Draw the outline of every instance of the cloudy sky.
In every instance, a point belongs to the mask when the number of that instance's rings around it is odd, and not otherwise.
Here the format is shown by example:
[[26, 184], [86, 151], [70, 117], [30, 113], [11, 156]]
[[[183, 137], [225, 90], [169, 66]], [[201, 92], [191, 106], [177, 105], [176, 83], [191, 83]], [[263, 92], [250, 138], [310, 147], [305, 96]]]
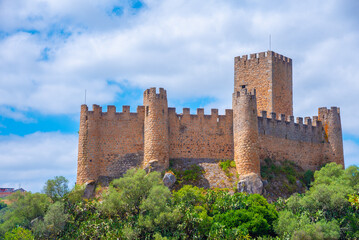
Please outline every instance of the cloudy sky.
[[66, 176], [73, 186], [76, 177], [77, 149], [80, 105], [84, 103], [84, 93], [87, 89], [87, 104], [116, 105], [120, 110], [122, 105], [131, 105], [133, 112], [142, 102], [142, 92], [149, 87], [163, 87], [167, 89], [170, 106], [176, 107], [179, 113], [183, 107], [190, 107], [194, 114], [196, 107], [203, 107], [208, 114], [211, 107], [219, 108], [222, 114], [225, 108], [231, 108], [231, 94], [233, 90], [233, 60], [235, 56], [264, 51], [269, 49], [268, 38], [271, 33], [273, 50], [293, 59], [294, 103], [294, 116], [315, 116], [319, 107], [339, 106], [341, 110], [346, 165], [359, 164], [359, 106], [358, 102], [359, 84], [359, 0], [298, 1], [220, 0], [170, 0], [166, 1], [146, 0], [142, 1], [132, 0], [0, 0], [0, 187], [21, 187], [31, 191], [40, 191], [45, 181], [59, 175]]

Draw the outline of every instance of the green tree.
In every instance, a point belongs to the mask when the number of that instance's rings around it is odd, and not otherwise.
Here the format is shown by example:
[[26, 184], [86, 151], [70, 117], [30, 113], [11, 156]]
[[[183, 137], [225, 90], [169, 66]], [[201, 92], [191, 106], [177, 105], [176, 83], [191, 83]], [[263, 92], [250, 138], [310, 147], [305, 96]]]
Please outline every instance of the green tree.
[[2, 218], [3, 222], [0, 226], [0, 236], [4, 234], [12, 229], [17, 226], [20, 226], [26, 228], [30, 228], [32, 220], [44, 216], [50, 204], [50, 199], [44, 194], [27, 192], [25, 193], [16, 192], [7, 198], [13, 203], [9, 207]]
[[102, 213], [111, 217], [120, 217], [124, 223], [123, 232], [125, 238], [130, 239], [134, 239], [150, 237], [156, 232], [165, 236], [173, 233], [181, 216], [179, 210], [174, 208], [171, 202], [172, 195], [168, 188], [164, 186], [159, 172], [152, 172], [147, 174], [143, 169], [130, 169], [121, 179], [116, 179], [112, 182], [107, 194], [103, 197], [103, 201], [100, 207]]
[[232, 196], [228, 194], [228, 198], [232, 200], [226, 200], [227, 204], [223, 204], [232, 207], [225, 207], [214, 216], [214, 221], [219, 223], [224, 226], [228, 229], [235, 229], [244, 233], [248, 232], [252, 237], [256, 237], [264, 235], [274, 235], [274, 231], [272, 226], [274, 221], [278, 218], [278, 214], [273, 205], [269, 204], [266, 199], [262, 196], [257, 194], [253, 194], [243, 197], [243, 194], [237, 193]]
[[7, 240], [33, 240], [34, 238], [30, 230], [25, 229], [21, 227], [18, 227], [6, 233], [4, 239]]
[[69, 192], [68, 184], [68, 180], [65, 177], [61, 176], [57, 176], [53, 179], [49, 179], [45, 184], [44, 189], [43, 187], [43, 192], [53, 200], [54, 202], [57, 201], [63, 197]]
[[187, 185], [185, 185], [179, 190], [173, 193], [174, 200], [175, 204], [183, 204], [187, 206], [192, 205], [194, 206], [203, 204], [205, 201], [205, 192], [201, 189], [195, 186]]
[[71, 204], [75, 204], [76, 202], [80, 202], [83, 198], [84, 193], [85, 189], [85, 185], [75, 185], [73, 189], [67, 194], [67, 201], [71, 203]]
[[353, 196], [354, 193], [358, 191], [358, 183], [359, 169], [356, 167], [350, 167], [345, 170], [341, 166], [334, 163], [329, 163], [319, 171], [314, 172], [314, 181], [311, 188], [305, 194], [301, 195], [295, 194], [289, 198], [286, 202], [285, 210], [280, 212], [278, 221], [275, 226], [275, 230], [281, 237], [290, 236], [295, 239], [324, 239], [355, 238], [357, 233], [359, 236], [359, 214], [355, 206], [351, 205], [349, 196]]
[[160, 176], [160, 172], [152, 172], [148, 174], [142, 169], [130, 169], [124, 174], [123, 178], [113, 180], [108, 190], [108, 194], [103, 197], [103, 203], [101, 207], [102, 210], [110, 214], [120, 214], [123, 216], [132, 216], [137, 215], [140, 211], [140, 206], [142, 201], [147, 198], [149, 194], [151, 189], [156, 186], [163, 185]]
[[34, 225], [32, 229], [36, 236], [41, 237], [52, 238], [56, 238], [56, 236], [62, 232], [65, 226], [66, 222], [68, 218], [68, 214], [65, 213], [64, 208], [64, 203], [60, 202], [56, 202], [50, 206], [44, 217], [44, 220], [38, 220]]
[[7, 204], [1, 201], [0, 202], [0, 210], [7, 207]]
[[274, 226], [276, 231], [281, 237], [286, 238], [291, 237], [291, 239], [340, 239], [340, 226], [336, 220], [329, 221], [329, 222], [323, 219], [317, 222], [313, 222], [308, 214], [304, 213], [299, 215], [300, 214], [295, 214], [290, 211], [285, 210], [280, 212], [279, 213], [278, 223]]

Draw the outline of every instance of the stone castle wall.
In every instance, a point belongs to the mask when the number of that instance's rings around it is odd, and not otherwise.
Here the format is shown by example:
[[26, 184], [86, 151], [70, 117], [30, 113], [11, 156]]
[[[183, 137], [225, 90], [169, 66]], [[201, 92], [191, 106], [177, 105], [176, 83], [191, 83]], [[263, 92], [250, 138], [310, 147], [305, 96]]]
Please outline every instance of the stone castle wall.
[[[139, 106], [136, 113], [130, 113], [130, 106], [124, 106], [122, 112], [116, 112], [115, 106], [108, 106], [107, 112], [103, 112], [99, 106], [94, 105], [94, 111], [88, 111], [87, 106], [83, 105], [84, 112], [80, 119], [87, 119], [87, 131], [84, 127], [80, 128], [80, 143], [85, 142], [79, 148], [78, 182], [83, 183], [89, 180], [94, 180], [101, 176], [116, 177], [122, 176], [128, 169], [142, 165], [144, 157], [144, 129], [145, 107]], [[261, 116], [257, 116], [258, 132], [258, 143], [256, 148], [244, 143], [237, 149], [244, 153], [257, 149], [259, 159], [271, 158], [275, 160], [292, 160], [305, 169], [314, 169], [326, 162], [337, 161], [332, 149], [326, 138], [326, 134], [321, 122], [314, 116], [313, 124], [311, 118], [306, 118], [303, 124], [303, 118], [298, 118], [294, 123], [294, 117], [290, 116], [286, 121], [283, 114], [278, 121], [275, 114], [271, 113], [271, 118], [267, 117], [266, 112], [262, 111]], [[214, 163], [218, 164], [219, 160], [234, 159], [233, 110], [226, 109], [226, 115], [218, 115], [218, 109], [212, 109], [212, 115], [205, 115], [203, 109], [197, 109], [197, 114], [191, 114], [188, 108], [183, 109], [183, 113], [177, 114], [174, 108], [168, 108], [169, 159], [176, 160], [181, 160], [182, 166], [185, 159], [191, 159], [187, 162], [203, 162], [204, 166], [213, 166]], [[209, 186], [221, 186], [223, 182], [210, 180]], [[239, 132], [238, 137], [248, 137], [247, 135], [256, 136], [250, 130], [246, 136], [245, 132]], [[259, 173], [259, 165], [254, 171]], [[239, 168], [247, 168], [238, 164]]]
[[77, 183], [81, 184], [104, 177], [113, 178], [122, 176], [129, 168], [138, 167], [162, 171], [168, 168], [170, 160], [182, 168], [189, 167], [191, 163], [196, 163], [205, 169], [205, 177], [208, 181], [208, 187], [219, 186], [228, 186], [231, 182], [216, 181], [224, 175], [219, 174], [218, 161], [232, 159], [236, 162], [236, 172], [241, 175], [254, 174], [259, 175], [260, 169], [259, 161], [266, 158], [293, 161], [305, 169], [314, 169], [327, 162], [335, 162], [344, 165], [342, 134], [339, 108], [319, 108], [318, 116], [302, 118], [298, 117], [294, 123], [292, 100], [292, 60], [270, 51], [265, 53], [253, 54], [235, 58], [235, 75], [233, 101], [233, 110], [227, 109], [224, 115], [218, 115], [218, 109], [212, 109], [210, 115], [205, 115], [203, 109], [197, 109], [197, 114], [190, 114], [190, 108], [184, 108], [182, 113], [176, 113], [176, 108], [168, 108], [166, 91], [160, 87], [158, 94], [155, 88], [147, 89], [144, 93], [144, 106], [137, 107], [137, 112], [131, 113], [129, 106], [123, 106], [122, 112], [116, 112], [115, 106], [108, 106], [107, 112], [103, 112], [101, 106], [93, 105], [93, 111], [89, 111], [86, 105], [81, 105]]
[[80, 140], [78, 165], [77, 182], [84, 183], [90, 180], [95, 180], [101, 176], [116, 177], [120, 176], [130, 168], [141, 165], [143, 160], [144, 144], [144, 106], [139, 106], [136, 113], [130, 113], [130, 106], [123, 106], [123, 112], [116, 112], [115, 106], [108, 106], [107, 112], [102, 112], [102, 108], [96, 105], [93, 106], [93, 111], [88, 111], [87, 106], [83, 104], [82, 109], [83, 109], [81, 119], [79, 135]]
[[184, 108], [182, 114], [178, 114], [175, 112], [175, 108], [169, 108], [169, 151], [171, 159], [182, 158], [201, 158], [224, 159], [233, 159], [233, 115], [232, 110], [226, 110], [226, 115], [218, 115], [218, 109], [212, 109], [211, 115], [205, 115], [203, 109], [197, 109], [197, 114], [190, 114], [190, 108]]

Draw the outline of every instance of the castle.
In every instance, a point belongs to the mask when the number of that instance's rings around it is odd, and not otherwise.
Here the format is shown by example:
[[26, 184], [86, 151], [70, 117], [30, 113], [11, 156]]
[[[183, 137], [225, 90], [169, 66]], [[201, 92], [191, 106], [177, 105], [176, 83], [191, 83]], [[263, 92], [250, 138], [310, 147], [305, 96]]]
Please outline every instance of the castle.
[[130, 106], [123, 106], [122, 112], [116, 112], [116, 106], [108, 106], [105, 113], [99, 105], [93, 105], [93, 111], [89, 111], [87, 105], [81, 105], [78, 157], [77, 184], [83, 184], [103, 177], [114, 178], [121, 176], [130, 168], [141, 167], [161, 171], [168, 169], [170, 161], [186, 163], [216, 162], [228, 159], [234, 159], [237, 173], [242, 177], [252, 174], [260, 178], [260, 160], [267, 158], [293, 161], [305, 169], [315, 169], [329, 161], [344, 165], [342, 133], [339, 107], [318, 108], [318, 116], [302, 118], [298, 116], [294, 122], [293, 111], [292, 74], [292, 59], [270, 51], [234, 58], [234, 92], [232, 98], [232, 109], [225, 109], [225, 115], [219, 115], [217, 109], [212, 109], [210, 115], [205, 115], [202, 108], [197, 109], [197, 115], [190, 114], [190, 108], [184, 108], [182, 113], [177, 113], [175, 108], [168, 108], [166, 91], [160, 88], [158, 93], [155, 88], [146, 89], [143, 96], [143, 106], [137, 106], [137, 112], [130, 112]]

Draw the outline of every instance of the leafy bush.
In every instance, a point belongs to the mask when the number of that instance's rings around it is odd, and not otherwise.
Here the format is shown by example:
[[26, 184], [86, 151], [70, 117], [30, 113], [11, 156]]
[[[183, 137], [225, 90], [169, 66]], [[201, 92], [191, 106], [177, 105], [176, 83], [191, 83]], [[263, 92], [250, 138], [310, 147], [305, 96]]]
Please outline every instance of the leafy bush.
[[192, 165], [188, 168], [190, 169], [182, 170], [170, 169], [175, 175], [177, 179], [177, 183], [182, 183], [183, 181], [190, 182], [199, 181], [203, 173], [201, 167], [195, 164]]
[[65, 226], [68, 216], [69, 215], [64, 212], [64, 203], [60, 202], [56, 202], [50, 206], [44, 217], [44, 220], [40, 220], [36, 221], [36, 222], [32, 228], [34, 233], [38, 237], [55, 238], [61, 233]]
[[307, 185], [305, 186], [309, 187], [311, 183], [314, 179], [314, 175], [313, 171], [309, 170], [308, 170], [304, 173], [303, 178], [303, 182]]
[[7, 207], [7, 204], [1, 201], [0, 202], [0, 210]]
[[[164, 187], [161, 180], [159, 172], [152, 172], [148, 174], [142, 169], [131, 169], [126, 172], [123, 178], [113, 180], [109, 188], [108, 192], [103, 198], [103, 202], [100, 209], [109, 214], [124, 216], [132, 216], [137, 215], [140, 211], [140, 206], [143, 200], [147, 198], [152, 188], [158, 186], [162, 185]], [[170, 191], [167, 189], [168, 193]]]
[[33, 240], [34, 238], [30, 230], [25, 229], [21, 227], [18, 227], [6, 233], [4, 239], [7, 240]]
[[31, 224], [31, 220], [44, 216], [50, 204], [50, 199], [44, 194], [27, 192], [25, 193], [16, 192], [8, 197], [8, 198], [12, 203], [7, 210], [2, 218], [3, 223], [0, 224], [0, 236], [4, 234], [17, 226], [21, 226], [25, 228], [29, 228]]
[[229, 168], [235, 168], [236, 166], [235, 162], [232, 160], [225, 160], [227, 161], [223, 161], [219, 162], [219, 165], [224, 172], [225, 172], [226, 176], [230, 177], [231, 175], [229, 171]]
[[356, 208], [350, 204], [348, 196], [355, 193], [358, 189], [358, 184], [356, 180], [359, 172], [358, 168], [350, 168], [343, 170], [342, 166], [334, 163], [329, 163], [319, 171], [314, 172], [314, 181], [311, 188], [305, 194], [301, 195], [296, 194], [290, 197], [286, 202], [285, 210], [280, 212], [278, 221], [275, 226], [275, 230], [281, 237], [289, 236], [294, 239], [337, 239], [341, 238], [345, 239], [355, 238], [359, 231], [359, 214]]
[[[274, 204], [269, 204], [265, 198], [257, 194], [231, 193], [222, 189], [203, 189], [187, 185], [172, 193], [163, 184], [160, 173], [156, 172], [147, 173], [143, 170], [130, 169], [122, 178], [114, 180], [108, 189], [102, 187], [103, 199], [82, 199], [83, 187], [78, 186], [55, 203], [51, 204], [52, 200], [44, 194], [18, 193], [11, 196], [13, 204], [0, 210], [3, 214], [0, 218], [0, 238], [11, 239], [35, 239], [27, 228], [32, 230], [36, 238], [43, 239], [227, 239], [280, 239], [342, 239], [354, 239], [359, 238], [358, 182], [359, 170], [356, 166], [344, 170], [336, 164], [328, 164], [314, 174], [315, 178], [309, 191], [302, 195], [296, 194], [286, 200], [280, 199]], [[274, 169], [289, 176], [297, 176], [290, 164], [281, 166], [267, 165], [268, 169]]]
[[194, 205], [192, 206], [204, 204], [205, 200], [205, 192], [201, 189], [195, 186], [187, 185], [186, 185], [179, 190], [173, 193], [173, 199], [174, 203], [179, 205], [182, 204], [187, 206], [192, 205]]
[[65, 200], [66, 200], [73, 204], [81, 201], [84, 195], [85, 187], [85, 185], [75, 185], [73, 189], [67, 194]]

